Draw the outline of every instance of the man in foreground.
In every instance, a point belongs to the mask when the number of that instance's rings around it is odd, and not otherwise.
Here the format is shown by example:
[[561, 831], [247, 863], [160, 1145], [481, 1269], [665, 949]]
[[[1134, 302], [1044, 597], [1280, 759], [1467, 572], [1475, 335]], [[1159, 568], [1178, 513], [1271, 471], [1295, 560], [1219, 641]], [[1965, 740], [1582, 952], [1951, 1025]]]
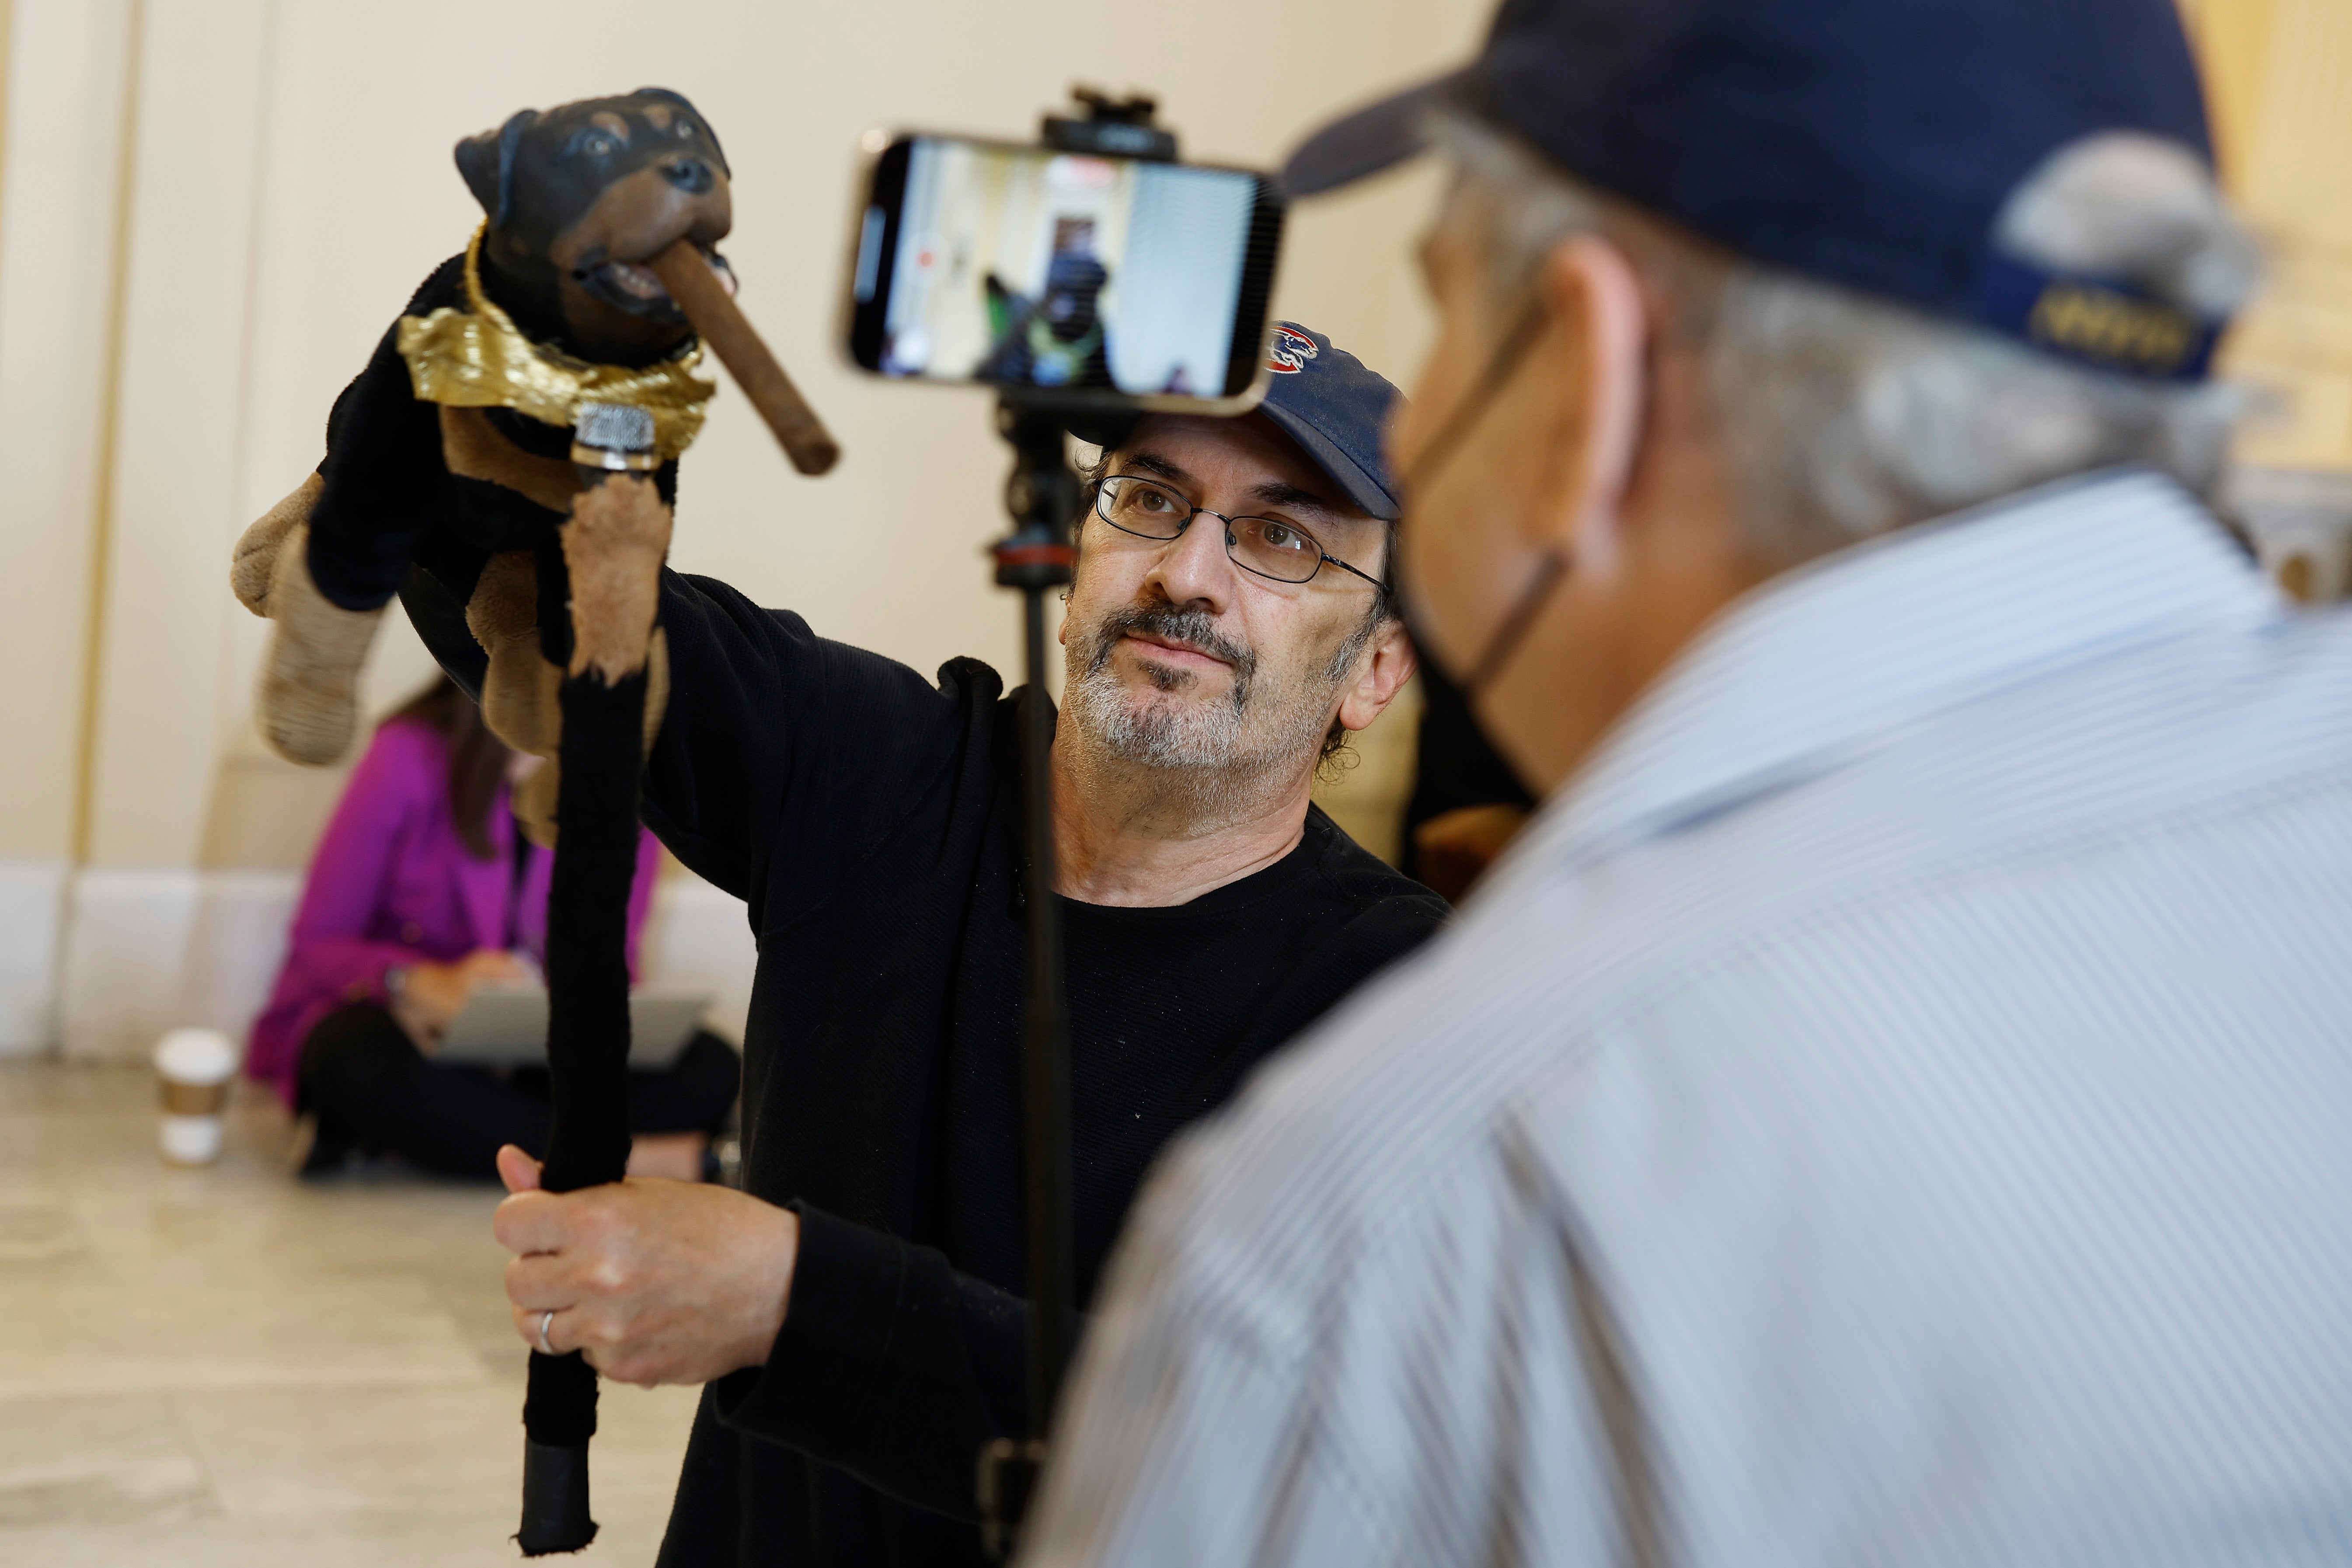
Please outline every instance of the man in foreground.
[[2352, 623], [2292, 616], [2198, 499], [2216, 479], [2231, 405], [2202, 381], [2212, 333], [2249, 289], [2248, 247], [2212, 189], [2198, 87], [2172, 7], [2159, 1], [1511, 0], [1469, 72], [1326, 132], [1291, 164], [1301, 192], [1393, 163], [1435, 129], [1458, 173], [1424, 252], [1443, 335], [1392, 446], [1409, 502], [1402, 564], [1423, 650], [1464, 680], [1496, 743], [1550, 800], [1445, 938], [1352, 1001], [1167, 1163], [1139, 1207], [1061, 1424], [1026, 1564], [2250, 1563], [2323, 1561], [2352, 1542]]
[[[758, 608], [719, 583], [667, 574], [662, 605], [673, 689], [646, 776], [646, 820], [689, 868], [749, 900], [761, 955], [745, 1042], [745, 1191], [650, 1181], [548, 1194], [520, 1150], [500, 1155], [511, 1195], [498, 1215], [518, 1332], [628, 1383], [708, 1383], [660, 1561], [668, 1565], [977, 1563], [974, 1477], [982, 1443], [1025, 1430], [1018, 1063], [1024, 963], [1017, 700], [978, 662], [950, 661], [936, 684], [881, 657], [818, 638], [798, 616]], [[1393, 388], [1326, 339], [1290, 329], [1317, 346], [1244, 420], [1151, 416], [1107, 456], [1091, 489], [1066, 621], [1066, 701], [1052, 750], [1071, 1036], [1076, 1283], [1082, 1307], [1144, 1168], [1171, 1132], [1228, 1097], [1249, 1069], [1359, 983], [1434, 931], [1444, 906], [1349, 841], [1307, 798], [1326, 750], [1378, 716], [1410, 674], [1413, 656], [1382, 588], [1394, 506], [1379, 446]], [[461, 677], [479, 650], [427, 613], [426, 637]]]

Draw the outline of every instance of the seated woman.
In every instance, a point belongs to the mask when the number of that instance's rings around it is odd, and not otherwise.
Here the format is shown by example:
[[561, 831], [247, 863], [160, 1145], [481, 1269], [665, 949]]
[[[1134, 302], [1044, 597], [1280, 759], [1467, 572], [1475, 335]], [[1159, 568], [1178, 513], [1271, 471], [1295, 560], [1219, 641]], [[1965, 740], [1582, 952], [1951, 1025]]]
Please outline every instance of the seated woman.
[[[551, 855], [533, 847], [516, 828], [509, 790], [537, 760], [516, 756], [489, 732], [472, 700], [444, 677], [383, 722], [353, 774], [314, 856], [272, 999], [253, 1027], [246, 1069], [317, 1121], [304, 1173], [335, 1168], [353, 1151], [394, 1153], [431, 1173], [494, 1179], [496, 1150], [508, 1142], [543, 1155], [551, 1117], [545, 1071], [478, 1068], [434, 1061], [440, 1037], [479, 984], [529, 980], [543, 955]], [[726, 1041], [699, 1032], [669, 1068], [631, 1073], [632, 1174], [700, 1179], [709, 1144], [739, 1092], [740, 1058]], [[628, 916], [631, 973], [658, 869], [658, 845], [644, 834]]]

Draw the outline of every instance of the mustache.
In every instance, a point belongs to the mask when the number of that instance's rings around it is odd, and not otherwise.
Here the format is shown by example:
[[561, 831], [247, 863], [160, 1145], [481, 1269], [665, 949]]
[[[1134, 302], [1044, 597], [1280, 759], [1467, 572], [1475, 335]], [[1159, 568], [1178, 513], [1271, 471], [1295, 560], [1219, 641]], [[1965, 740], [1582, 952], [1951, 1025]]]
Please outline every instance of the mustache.
[[1181, 608], [1165, 602], [1156, 605], [1131, 605], [1107, 614], [1095, 627], [1087, 673], [1093, 674], [1104, 667], [1119, 640], [1129, 632], [1139, 631], [1196, 649], [1227, 662], [1234, 668], [1236, 685], [1244, 689], [1257, 664], [1254, 650], [1223, 635], [1207, 611]]

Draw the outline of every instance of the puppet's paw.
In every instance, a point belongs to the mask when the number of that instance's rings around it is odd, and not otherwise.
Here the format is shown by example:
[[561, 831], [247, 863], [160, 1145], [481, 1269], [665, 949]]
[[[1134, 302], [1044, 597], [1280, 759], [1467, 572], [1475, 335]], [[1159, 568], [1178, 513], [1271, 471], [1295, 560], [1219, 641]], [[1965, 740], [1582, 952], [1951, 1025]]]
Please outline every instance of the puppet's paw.
[[561, 717], [558, 694], [563, 671], [541, 655], [537, 622], [537, 580], [532, 553], [519, 551], [494, 554], [485, 565], [466, 610], [468, 628], [488, 657], [480, 695], [481, 713], [491, 731], [513, 751], [551, 758], [560, 744]]
[[557, 806], [560, 789], [560, 773], [557, 759], [550, 754], [523, 777], [510, 794], [511, 809], [527, 841], [542, 849], [554, 850], [557, 840]]
[[323, 489], [323, 479], [316, 472], [247, 529], [234, 548], [230, 577], [232, 589], [240, 603], [255, 615], [267, 618], [270, 614], [270, 592], [278, 557], [289, 532], [305, 525]]
[[479, 703], [487, 724], [511, 750], [533, 755], [552, 758], [560, 745], [562, 723], [559, 692], [564, 672], [543, 657], [534, 637], [527, 639], [502, 639], [491, 647]]
[[665, 630], [657, 625], [653, 632], [648, 645], [647, 664], [648, 677], [642, 741], [645, 752], [650, 757], [663, 721], [670, 689], [670, 668]]
[[358, 677], [383, 610], [348, 611], [326, 599], [312, 583], [307, 564], [307, 527], [296, 526], [282, 541], [267, 600], [274, 625], [270, 645], [261, 670], [257, 713], [264, 737], [279, 754], [304, 765], [322, 765], [338, 760], [348, 750], [356, 729]]

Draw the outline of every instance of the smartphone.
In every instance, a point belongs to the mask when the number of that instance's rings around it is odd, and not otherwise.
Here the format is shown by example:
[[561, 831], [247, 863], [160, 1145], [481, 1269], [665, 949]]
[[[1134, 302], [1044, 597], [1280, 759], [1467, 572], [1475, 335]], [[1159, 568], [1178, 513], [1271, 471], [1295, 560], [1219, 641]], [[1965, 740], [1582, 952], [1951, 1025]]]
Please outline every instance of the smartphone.
[[899, 135], [875, 158], [854, 245], [846, 313], [847, 349], [854, 364], [887, 378], [1036, 388], [1061, 402], [1227, 415], [1253, 406], [1263, 388], [1266, 321], [1285, 207], [1270, 178], [1253, 172], [927, 134]]

